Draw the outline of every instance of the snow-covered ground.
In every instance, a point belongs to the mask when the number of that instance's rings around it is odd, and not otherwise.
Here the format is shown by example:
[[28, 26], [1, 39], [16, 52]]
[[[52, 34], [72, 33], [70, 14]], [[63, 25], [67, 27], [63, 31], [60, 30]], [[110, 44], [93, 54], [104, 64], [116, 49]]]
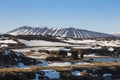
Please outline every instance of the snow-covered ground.
[[[60, 77], [60, 73], [54, 70], [48, 69], [50, 70], [42, 70], [40, 71], [44, 74], [43, 75], [36, 73], [36, 74], [35, 77], [36, 75], [35, 79], [29, 79], [32, 80], [42, 80], [55, 79], [59, 79]], [[41, 78], [39, 77], [42, 76]]]
[[32, 55], [28, 56], [30, 55], [26, 56], [28, 57], [36, 59], [40, 59], [38, 60], [43, 59], [45, 59], [50, 56], [46, 54], [44, 55], [41, 54], [40, 56], [36, 55]]
[[13, 40], [0, 40], [0, 43], [8, 43], [17, 44], [17, 42]]
[[103, 58], [105, 57], [105, 58], [109, 56], [101, 56], [95, 55], [95, 53], [91, 54], [87, 54], [89, 55], [85, 54], [84, 57], [89, 58], [101, 58], [99, 57]]
[[10, 46], [7, 44], [15, 44], [19, 43], [11, 39], [4, 38], [0, 38], [0, 46], [1, 48], [5, 47], [3, 48], [7, 47], [6, 48]]
[[33, 50], [36, 51], [33, 53], [40, 53], [39, 50], [43, 50], [52, 51], [68, 51], [72, 50], [68, 48], [68, 49], [64, 47], [33, 47], [29, 48], [25, 48], [17, 49], [12, 49], [13, 51], [18, 52], [24, 52], [22, 53], [27, 52], [29, 52]]
[[77, 76], [81, 76], [82, 75], [80, 71], [74, 71], [73, 70], [72, 75]]
[[83, 65], [92, 65], [92, 63], [82, 62], [50, 62], [44, 61], [42, 66], [70, 66]]
[[48, 66], [70, 66], [83, 65], [93, 65], [91, 63], [83, 62], [52, 62], [54, 63], [49, 63]]
[[[98, 45], [103, 46], [107, 46], [120, 47], [120, 40], [110, 40], [112, 41], [103, 40], [105, 41], [101, 40], [102, 41], [94, 40], [89, 40], [91, 39], [85, 40], [80, 40], [69, 39], [65, 40], [62, 41], [70, 43], [78, 44], [77, 46], [82, 46], [80, 44], [84, 44], [85, 45], [81, 47], [92, 47]], [[29, 46], [69, 46], [73, 44], [69, 44], [60, 42], [53, 42], [41, 40], [33, 40], [29, 41], [25, 40], [18, 40], [21, 42]]]
[[96, 43], [96, 40], [88, 40], [90, 39], [86, 40], [79, 40], [70, 39], [66, 40], [62, 40], [66, 42], [72, 43], [85, 44]]
[[14, 67], [20, 68], [24, 68], [32, 66], [63, 66], [61, 67], [67, 66], [71, 66], [84, 65], [92, 65], [92, 63], [84, 62], [49, 62], [44, 60], [40, 60], [41, 63], [36, 65], [32, 65], [28, 66], [23, 64], [24, 63], [17, 63], [19, 64]]
[[91, 46], [87, 45], [89, 46], [82, 46], [72, 47], [75, 49], [101, 49], [103, 47], [99, 46]]
[[98, 57], [100, 56], [96, 56], [95, 54], [87, 54], [89, 55], [85, 54], [84, 57]]
[[45, 72], [45, 76], [46, 76], [50, 79], [55, 79], [53, 78], [58, 79], [60, 78], [60, 73], [54, 70], [43, 70], [41, 71]]
[[97, 44], [103, 46], [107, 46], [116, 47], [120, 47], [120, 40], [113, 40], [109, 41], [97, 41]]
[[[99, 40], [90, 40], [89, 38], [88, 40], [74, 40], [74, 39], [67, 39], [67, 40], [62, 40], [69, 43], [74, 43], [74, 44], [78, 44], [79, 45], [79, 44], [85, 44], [84, 46], [82, 46], [84, 48], [86, 47], [87, 48], [88, 47], [88, 48], [91, 47], [92, 48], [93, 46], [99, 45], [100, 46], [120, 47], [120, 40], [110, 40], [110, 41], [107, 41], [107, 40], [100, 40], [100, 41]], [[86, 45], [87, 45], [87, 46]], [[81, 46], [80, 46], [81, 47]]]
[[30, 52], [32, 50], [26, 48], [22, 49], [11, 49], [16, 52], [22, 52], [20, 53], [26, 52]]
[[52, 51], [70, 51], [72, 49], [67, 49], [64, 47], [50, 47], [52, 48], [48, 48], [45, 50]]
[[70, 39], [68, 38], [67, 40], [63, 40], [64, 42], [68, 42], [67, 43], [57, 42], [53, 42], [41, 40], [30, 40], [32, 41], [22, 40], [20, 39], [19, 41], [23, 43], [28, 46], [76, 46], [82, 49], [100, 49], [100, 48], [105, 46], [112, 47], [120, 47], [120, 40], [109, 40], [111, 41], [103, 40], [89, 40], [91, 39], [85, 40], [78, 40]]
[[41, 40], [33, 40], [29, 41], [25, 40], [18, 40], [28, 46], [69, 46], [69, 44], [65, 43], [57, 42], [53, 42]]
[[18, 63], [17, 67], [19, 68], [23, 68], [28, 67], [22, 63]]

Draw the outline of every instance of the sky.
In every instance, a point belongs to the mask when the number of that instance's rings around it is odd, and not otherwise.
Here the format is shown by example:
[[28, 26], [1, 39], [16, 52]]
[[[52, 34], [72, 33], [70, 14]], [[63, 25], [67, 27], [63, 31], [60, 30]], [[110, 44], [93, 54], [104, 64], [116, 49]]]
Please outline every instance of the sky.
[[49, 27], [73, 27], [81, 29], [85, 29], [93, 31], [108, 33], [110, 33], [115, 32], [120, 33], [120, 0], [0, 0], [0, 32], [3, 33], [7, 32], [13, 29], [23, 26], [42, 27], [44, 26]]

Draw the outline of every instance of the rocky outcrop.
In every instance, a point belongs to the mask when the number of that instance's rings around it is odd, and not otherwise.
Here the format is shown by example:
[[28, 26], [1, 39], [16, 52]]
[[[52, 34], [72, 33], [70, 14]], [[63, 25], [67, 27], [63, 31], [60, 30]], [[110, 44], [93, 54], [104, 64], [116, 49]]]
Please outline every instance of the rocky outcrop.
[[17, 53], [11, 50], [1, 49], [0, 50], [0, 67], [11, 67], [16, 66], [17, 68], [17, 66], [21, 67], [27, 65], [25, 66], [34, 65], [41, 63], [41, 62], [31, 58], [27, 57], [21, 53]]

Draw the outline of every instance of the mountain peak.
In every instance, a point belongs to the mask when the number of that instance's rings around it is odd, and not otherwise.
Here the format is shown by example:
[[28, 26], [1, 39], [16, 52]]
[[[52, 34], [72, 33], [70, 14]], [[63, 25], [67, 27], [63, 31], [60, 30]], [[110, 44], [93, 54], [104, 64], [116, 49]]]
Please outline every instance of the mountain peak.
[[97, 32], [86, 30], [74, 28], [73, 27], [67, 28], [55, 28], [57, 27], [53, 28], [44, 27], [40, 28], [40, 27], [35, 28], [28, 26], [22, 26], [22, 27], [15, 29], [9, 32], [8, 33], [8, 34], [15, 35], [45, 35], [58, 36], [62, 37], [75, 38], [92, 38], [107, 37], [113, 37], [113, 35], [103, 33]]

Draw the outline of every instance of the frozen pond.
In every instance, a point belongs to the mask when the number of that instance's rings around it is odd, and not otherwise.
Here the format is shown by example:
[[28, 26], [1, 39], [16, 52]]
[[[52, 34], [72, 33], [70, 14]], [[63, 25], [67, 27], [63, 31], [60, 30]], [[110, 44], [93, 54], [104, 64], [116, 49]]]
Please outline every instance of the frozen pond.
[[[99, 57], [95, 57], [97, 58], [93, 58], [92, 59], [94, 59], [94, 61], [98, 61], [105, 62], [111, 62], [115, 61], [120, 62], [120, 58], [110, 57], [106, 58], [106, 57], [103, 58]], [[89, 60], [90, 58], [85, 58], [85, 60]]]

